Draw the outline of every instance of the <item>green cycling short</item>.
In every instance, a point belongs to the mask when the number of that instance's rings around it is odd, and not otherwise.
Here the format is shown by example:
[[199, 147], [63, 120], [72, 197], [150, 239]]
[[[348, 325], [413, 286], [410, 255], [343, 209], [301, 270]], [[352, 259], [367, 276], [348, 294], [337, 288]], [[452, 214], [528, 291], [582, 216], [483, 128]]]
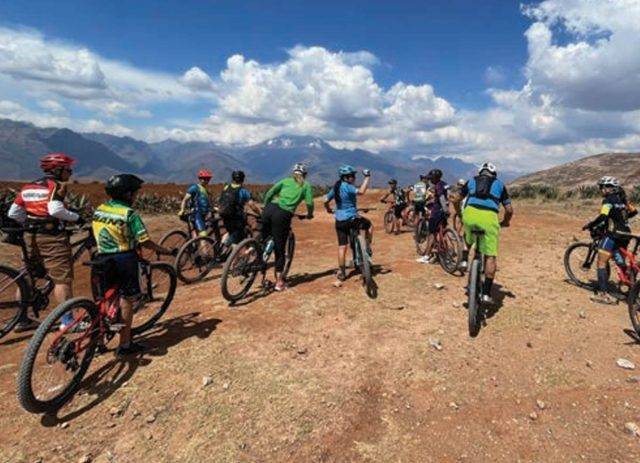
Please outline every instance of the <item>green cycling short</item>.
[[500, 227], [499, 218], [497, 213], [493, 211], [476, 208], [472, 206], [466, 206], [462, 213], [462, 217], [464, 228], [465, 241], [469, 247], [475, 243], [475, 237], [471, 230], [476, 229], [482, 229], [485, 233], [480, 239], [479, 246], [480, 252], [487, 256], [498, 256], [498, 246]]

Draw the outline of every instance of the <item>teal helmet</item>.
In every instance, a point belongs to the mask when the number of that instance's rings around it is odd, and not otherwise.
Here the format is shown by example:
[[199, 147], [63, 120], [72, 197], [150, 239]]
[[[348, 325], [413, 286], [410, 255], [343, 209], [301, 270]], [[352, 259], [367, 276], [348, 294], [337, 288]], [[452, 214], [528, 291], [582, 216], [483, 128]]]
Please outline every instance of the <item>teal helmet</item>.
[[355, 168], [349, 165], [342, 165], [344, 166], [340, 166], [338, 170], [338, 174], [341, 176], [346, 176], [353, 175], [357, 174]]

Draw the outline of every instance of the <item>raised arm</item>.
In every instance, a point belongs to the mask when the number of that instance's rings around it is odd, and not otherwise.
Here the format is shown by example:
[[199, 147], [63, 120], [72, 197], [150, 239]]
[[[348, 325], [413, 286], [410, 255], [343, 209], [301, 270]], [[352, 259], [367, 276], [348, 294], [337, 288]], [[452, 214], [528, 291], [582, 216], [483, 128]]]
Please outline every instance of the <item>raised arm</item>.
[[358, 195], [364, 195], [368, 189], [370, 184], [371, 174], [370, 176], [370, 172], [368, 169], [363, 171], [364, 175], [364, 180], [362, 184], [360, 186], [357, 192]]

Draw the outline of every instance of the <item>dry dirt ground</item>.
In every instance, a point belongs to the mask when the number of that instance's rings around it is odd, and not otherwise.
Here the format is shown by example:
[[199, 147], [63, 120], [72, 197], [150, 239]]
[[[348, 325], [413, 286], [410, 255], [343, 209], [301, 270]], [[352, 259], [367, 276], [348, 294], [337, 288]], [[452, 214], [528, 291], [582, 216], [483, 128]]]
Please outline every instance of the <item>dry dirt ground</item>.
[[[96, 359], [80, 393], [55, 416], [32, 416], [20, 410], [15, 397], [15, 374], [28, 338], [21, 334], [0, 340], [0, 462], [152, 461], [166, 462], [346, 462], [389, 462], [640, 461], [640, 438], [625, 433], [625, 422], [640, 422], [639, 372], [620, 369], [615, 363], [620, 356], [640, 364], [640, 346], [625, 331], [630, 325], [625, 305], [602, 307], [591, 304], [588, 293], [566, 283], [561, 256], [591, 209], [517, 203], [513, 227], [503, 232], [500, 272], [500, 308], [488, 320], [476, 339], [468, 338], [462, 277], [448, 276], [437, 266], [417, 265], [411, 233], [391, 237], [381, 232], [382, 209], [370, 214], [377, 228], [373, 258], [380, 266], [378, 300], [369, 300], [355, 278], [339, 289], [332, 286], [336, 244], [332, 218], [320, 210], [315, 221], [294, 223], [299, 248], [293, 265], [291, 288], [231, 309], [220, 296], [218, 270], [210, 280], [191, 286], [179, 286], [175, 301], [158, 327], [143, 337], [152, 350], [136, 361], [119, 362], [109, 353]], [[157, 237], [177, 223], [172, 218], [156, 217], [147, 221]]]

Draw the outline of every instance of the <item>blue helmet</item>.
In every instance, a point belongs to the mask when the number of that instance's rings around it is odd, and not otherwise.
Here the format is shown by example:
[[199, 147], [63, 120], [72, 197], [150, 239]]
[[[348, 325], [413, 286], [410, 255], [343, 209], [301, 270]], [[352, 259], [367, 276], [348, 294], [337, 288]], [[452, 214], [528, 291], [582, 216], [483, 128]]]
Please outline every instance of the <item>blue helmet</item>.
[[338, 168], [338, 174], [341, 176], [355, 175], [357, 173], [356, 172], [355, 168], [349, 165], [344, 165]]

